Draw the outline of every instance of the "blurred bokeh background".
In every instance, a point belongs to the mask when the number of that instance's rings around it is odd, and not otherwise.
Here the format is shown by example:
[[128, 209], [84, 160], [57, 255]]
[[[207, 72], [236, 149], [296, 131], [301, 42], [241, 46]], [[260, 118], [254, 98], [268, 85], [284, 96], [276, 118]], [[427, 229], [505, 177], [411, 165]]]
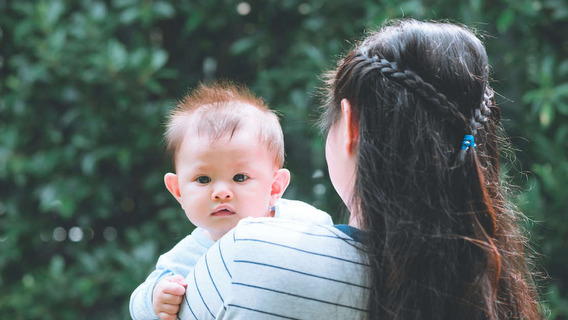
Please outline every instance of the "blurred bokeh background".
[[129, 295], [152, 269], [159, 254], [167, 250], [194, 228], [163, 185], [163, 173], [173, 170], [162, 145], [163, 118], [188, 89], [201, 81], [227, 78], [244, 83], [281, 113], [287, 148], [286, 166], [292, 171], [292, 183], [285, 196], [304, 200], [332, 213], [336, 222], [342, 222], [342, 207], [329, 182], [323, 151], [324, 141], [314, 125], [318, 112], [317, 88], [322, 85], [320, 78], [354, 42], [389, 18], [446, 19], [468, 25], [483, 34], [493, 69], [494, 87], [497, 91], [507, 131], [515, 150], [502, 165], [512, 185], [512, 201], [525, 213], [527, 230], [534, 250], [534, 268], [544, 276], [540, 283], [542, 304], [549, 319], [568, 319], [568, 2], [561, 0], [434, 0], [336, 0], [156, 1], [148, 0], [0, 0], [0, 319], [127, 319]]

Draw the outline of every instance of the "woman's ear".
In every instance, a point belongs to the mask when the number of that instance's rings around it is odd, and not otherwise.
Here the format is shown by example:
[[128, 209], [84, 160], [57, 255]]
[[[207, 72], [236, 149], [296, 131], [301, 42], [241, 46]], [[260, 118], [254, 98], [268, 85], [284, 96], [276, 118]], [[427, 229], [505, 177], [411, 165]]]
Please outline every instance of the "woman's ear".
[[275, 173], [271, 188], [270, 198], [269, 205], [272, 206], [275, 204], [278, 199], [280, 199], [284, 192], [288, 186], [290, 181], [290, 173], [288, 169], [280, 169]]
[[353, 113], [352, 107], [348, 99], [342, 99], [341, 102], [342, 116], [345, 123], [345, 130], [344, 134], [345, 140], [345, 146], [346, 150], [349, 154], [354, 153], [357, 149], [358, 145], [359, 133], [359, 124], [358, 119], [356, 119]]
[[164, 181], [167, 189], [176, 199], [181, 205], [181, 196], [179, 186], [178, 178], [176, 174], [171, 173], [167, 173], [164, 177]]

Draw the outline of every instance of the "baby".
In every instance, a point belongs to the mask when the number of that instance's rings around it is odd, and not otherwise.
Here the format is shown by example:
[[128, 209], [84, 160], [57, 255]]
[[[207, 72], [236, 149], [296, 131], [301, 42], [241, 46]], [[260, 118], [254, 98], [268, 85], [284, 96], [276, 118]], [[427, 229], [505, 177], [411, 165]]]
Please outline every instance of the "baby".
[[155, 269], [148, 277], [132, 294], [130, 301], [130, 312], [133, 319], [176, 319], [180, 304], [185, 293], [185, 278], [200, 257], [220, 238], [245, 217], [272, 217], [331, 225], [332, 221], [329, 215], [303, 202], [280, 199], [290, 181], [290, 172], [283, 168], [284, 158], [283, 133], [277, 117], [266, 105], [263, 100], [251, 94], [247, 89], [223, 82], [211, 85], [201, 85], [182, 100], [174, 110], [168, 120], [165, 136], [168, 151], [172, 157], [176, 173], [167, 173], [164, 178], [166, 187], [180, 204], [189, 219], [197, 228], [168, 252], [160, 256]]

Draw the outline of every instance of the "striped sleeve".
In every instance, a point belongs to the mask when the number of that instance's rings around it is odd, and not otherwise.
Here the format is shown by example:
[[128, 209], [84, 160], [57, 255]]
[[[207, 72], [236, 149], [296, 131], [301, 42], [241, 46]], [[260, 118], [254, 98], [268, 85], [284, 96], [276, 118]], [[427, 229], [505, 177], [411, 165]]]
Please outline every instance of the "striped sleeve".
[[[219, 247], [215, 246], [196, 267], [191, 285], [195, 285], [195, 290], [189, 286], [182, 311], [192, 310], [194, 318], [188, 317], [182, 319], [365, 319], [367, 314], [366, 303], [369, 291], [365, 282], [368, 264], [358, 244], [338, 230], [330, 226], [308, 224], [276, 219], [245, 219], [229, 234], [219, 242]], [[223, 254], [218, 254], [219, 248]]]
[[225, 297], [229, 294], [232, 280], [232, 276], [229, 270], [233, 268], [234, 240], [234, 231], [231, 231], [211, 247], [205, 255], [199, 260], [194, 269], [186, 278], [187, 283], [186, 294], [181, 304], [180, 311], [178, 315], [179, 319], [215, 319], [219, 318], [219, 314], [225, 310]]

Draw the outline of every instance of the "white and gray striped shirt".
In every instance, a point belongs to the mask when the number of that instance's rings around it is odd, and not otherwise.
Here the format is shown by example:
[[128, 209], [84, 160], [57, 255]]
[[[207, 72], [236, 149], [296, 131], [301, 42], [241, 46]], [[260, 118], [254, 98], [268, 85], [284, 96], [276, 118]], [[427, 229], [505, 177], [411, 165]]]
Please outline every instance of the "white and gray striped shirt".
[[[154, 286], [161, 280], [169, 276], [176, 274], [186, 277], [198, 261], [215, 242], [206, 237], [202, 228], [196, 228], [191, 234], [178, 243], [169, 251], [160, 256], [155, 268], [143, 283], [138, 286], [131, 295], [130, 304], [130, 312], [132, 319], [139, 320], [153, 320], [158, 318], [153, 309], [152, 300]], [[306, 203], [295, 200], [280, 199], [276, 204], [275, 209], [275, 218], [292, 220], [315, 224], [333, 225], [331, 217], [326, 213]]]
[[332, 226], [266, 218], [247, 218], [215, 244], [200, 260], [186, 279], [188, 283], [186, 295], [180, 310], [179, 319], [189, 319], [366, 319], [368, 314], [366, 307], [369, 291], [367, 282], [368, 262], [359, 242]]

